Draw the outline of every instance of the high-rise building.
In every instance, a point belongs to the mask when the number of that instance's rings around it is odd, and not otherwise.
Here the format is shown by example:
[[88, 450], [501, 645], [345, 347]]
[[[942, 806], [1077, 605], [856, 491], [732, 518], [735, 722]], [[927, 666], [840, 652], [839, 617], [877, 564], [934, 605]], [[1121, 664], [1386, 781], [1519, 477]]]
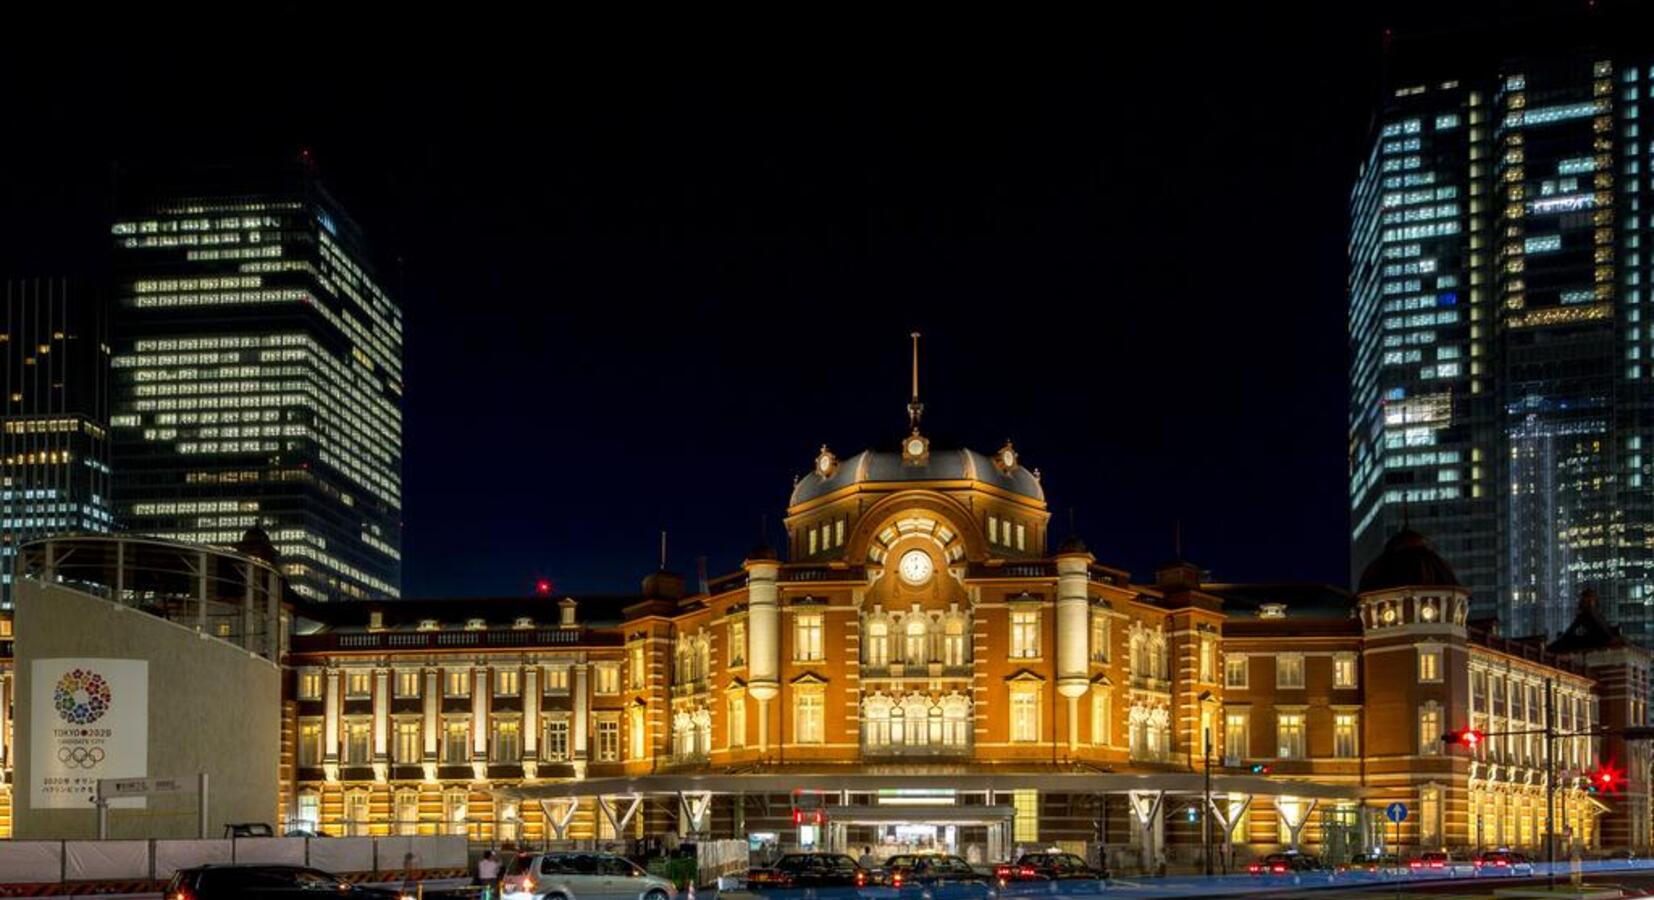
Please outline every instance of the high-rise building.
[[1351, 199], [1349, 321], [1352, 356], [1350, 424], [1352, 572], [1361, 571], [1405, 520], [1431, 534], [1473, 593], [1476, 615], [1497, 615], [1512, 634], [1555, 634], [1567, 626], [1582, 588], [1595, 587], [1606, 616], [1640, 641], [1654, 638], [1654, 505], [1648, 465], [1654, 464], [1654, 322], [1643, 323], [1649, 300], [1643, 238], [1651, 229], [1641, 202], [1651, 144], [1640, 134], [1654, 54], [1590, 48], [1554, 49], [1463, 66], [1453, 77], [1397, 81], [1375, 120], [1375, 133]]
[[111, 523], [107, 380], [109, 355], [102, 297], [78, 281], [57, 277], [7, 280], [4, 284], [4, 321], [0, 325], [0, 359], [4, 404], [0, 406], [0, 606], [10, 608], [14, 564], [18, 546], [32, 539], [71, 533], [109, 531]]
[[112, 423], [118, 522], [128, 532], [229, 546], [255, 525], [269, 533], [295, 592], [314, 601], [396, 596], [400, 589], [402, 326], [400, 309], [380, 283], [361, 232], [303, 162], [142, 174], [123, 186], [122, 214], [113, 227], [116, 292]]

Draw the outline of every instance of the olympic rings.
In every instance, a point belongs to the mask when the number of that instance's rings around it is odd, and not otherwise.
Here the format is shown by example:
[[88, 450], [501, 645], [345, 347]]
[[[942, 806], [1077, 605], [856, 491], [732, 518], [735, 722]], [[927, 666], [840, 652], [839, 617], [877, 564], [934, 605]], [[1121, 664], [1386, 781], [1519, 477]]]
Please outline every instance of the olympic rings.
[[68, 766], [76, 768], [90, 769], [101, 763], [105, 757], [105, 751], [100, 747], [85, 748], [81, 747], [60, 747], [56, 754], [59, 762]]

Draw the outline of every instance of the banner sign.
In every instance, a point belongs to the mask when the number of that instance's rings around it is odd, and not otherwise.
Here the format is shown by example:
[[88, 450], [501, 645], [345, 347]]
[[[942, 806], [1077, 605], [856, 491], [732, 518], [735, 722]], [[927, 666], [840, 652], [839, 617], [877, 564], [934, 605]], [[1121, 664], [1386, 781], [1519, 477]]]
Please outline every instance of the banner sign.
[[[31, 667], [30, 796], [33, 808], [92, 809], [100, 780], [124, 778], [144, 779], [147, 775], [148, 663], [143, 660], [59, 658], [34, 660]], [[111, 807], [144, 806], [142, 796], [112, 801]]]

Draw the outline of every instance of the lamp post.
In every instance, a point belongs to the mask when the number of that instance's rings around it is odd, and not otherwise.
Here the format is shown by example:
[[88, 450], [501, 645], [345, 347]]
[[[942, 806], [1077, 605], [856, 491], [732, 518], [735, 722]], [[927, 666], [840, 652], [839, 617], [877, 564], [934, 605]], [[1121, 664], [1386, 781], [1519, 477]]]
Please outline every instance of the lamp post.
[[1211, 779], [1212, 730], [1210, 717], [1204, 714], [1209, 703], [1214, 699], [1211, 691], [1203, 691], [1197, 698], [1202, 710], [1201, 723], [1203, 738], [1203, 806], [1201, 812], [1204, 868], [1204, 875], [1213, 876], [1211, 819], [1212, 813]]

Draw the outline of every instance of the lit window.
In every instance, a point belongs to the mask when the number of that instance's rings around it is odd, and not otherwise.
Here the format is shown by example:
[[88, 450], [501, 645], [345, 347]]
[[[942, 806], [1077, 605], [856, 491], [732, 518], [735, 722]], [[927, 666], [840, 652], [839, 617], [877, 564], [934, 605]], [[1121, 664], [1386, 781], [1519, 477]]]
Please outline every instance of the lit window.
[[610, 717], [598, 720], [596, 727], [597, 749], [597, 762], [613, 762], [619, 760], [619, 719]]
[[1029, 789], [1019, 789], [1012, 792], [1013, 819], [1013, 840], [1020, 843], [1033, 843], [1039, 841], [1039, 795], [1037, 790]]
[[501, 719], [494, 723], [491, 759], [496, 763], [515, 763], [521, 760], [521, 722], [515, 719]]
[[301, 723], [299, 729], [298, 758], [298, 765], [302, 767], [312, 767], [320, 765], [323, 756], [322, 751], [322, 741], [323, 733], [321, 721], [308, 720]]
[[966, 665], [969, 658], [965, 618], [958, 616], [952, 616], [945, 621], [943, 632], [943, 661], [946, 666], [957, 667]]
[[645, 647], [641, 644], [634, 644], [629, 651], [629, 660], [628, 671], [630, 688], [636, 690], [645, 687], [646, 665]]
[[469, 732], [467, 721], [460, 719], [453, 719], [444, 722], [443, 761], [447, 763], [462, 763], [469, 760], [469, 750], [468, 746]]
[[728, 629], [729, 641], [728, 659], [730, 667], [742, 667], [745, 663], [745, 655], [747, 651], [746, 629], [745, 620], [738, 618], [730, 620]]
[[567, 666], [551, 666], [544, 669], [545, 689], [546, 693], [567, 693], [569, 689], [569, 670]]
[[794, 660], [804, 662], [823, 660], [823, 615], [815, 613], [795, 615], [794, 644]]
[[1419, 751], [1421, 755], [1432, 756], [1440, 754], [1441, 738], [1443, 733], [1440, 709], [1433, 702], [1420, 708], [1418, 716]]
[[408, 836], [417, 834], [419, 817], [419, 792], [414, 790], [398, 790], [394, 797], [394, 831], [397, 835]]
[[371, 695], [372, 673], [367, 671], [353, 671], [346, 674], [346, 696], [350, 698], [365, 698]]
[[1100, 747], [1107, 746], [1111, 741], [1111, 699], [1109, 690], [1105, 685], [1093, 685], [1091, 693], [1091, 744]]
[[630, 707], [628, 712], [629, 758], [634, 760], [643, 759], [647, 754], [647, 737], [644, 708], [635, 704]]
[[1334, 688], [1353, 688], [1357, 686], [1357, 659], [1354, 653], [1339, 653], [1333, 657]]
[[1340, 758], [1354, 758], [1357, 754], [1357, 715], [1352, 712], [1334, 713], [1334, 756]]
[[824, 739], [824, 694], [817, 690], [799, 690], [795, 696], [795, 707], [794, 735], [796, 743], [822, 743]]
[[594, 693], [601, 695], [611, 695], [620, 693], [620, 678], [619, 665], [614, 663], [603, 663], [596, 666], [594, 670], [595, 678]]
[[1214, 661], [1216, 653], [1216, 642], [1210, 635], [1202, 635], [1199, 644], [1198, 676], [1200, 681], [1204, 683], [1211, 683], [1214, 679]]
[[1225, 687], [1244, 689], [1248, 687], [1248, 670], [1247, 657], [1242, 654], [1226, 654], [1224, 663], [1225, 671]]
[[449, 697], [469, 697], [471, 684], [471, 674], [468, 670], [460, 669], [447, 670], [445, 684], [445, 695]]
[[568, 760], [570, 743], [569, 719], [561, 717], [546, 719], [544, 733], [544, 744], [542, 750], [542, 758], [549, 762], [560, 762]]
[[399, 670], [396, 675], [395, 691], [396, 696], [406, 698], [420, 696], [420, 673], [416, 670]]
[[1442, 678], [1442, 649], [1438, 647], [1419, 647], [1418, 652], [1418, 677], [1421, 682], [1440, 682]]
[[868, 622], [866, 643], [864, 649], [864, 659], [867, 666], [874, 668], [883, 668], [888, 665], [889, 649], [889, 622], [883, 619], [875, 619]]
[[1227, 711], [1225, 715], [1224, 748], [1225, 759], [1244, 760], [1250, 756], [1249, 731], [1249, 715], [1243, 711]]
[[728, 734], [727, 745], [731, 748], [745, 747], [746, 735], [746, 706], [744, 694], [737, 694], [729, 697], [728, 702]]
[[1300, 713], [1277, 713], [1277, 756], [1282, 759], [1301, 759], [1304, 754], [1304, 715]]
[[1010, 695], [1011, 711], [1011, 728], [1010, 739], [1014, 742], [1034, 742], [1039, 740], [1039, 693], [1034, 689], [1014, 689]]
[[1300, 654], [1280, 654], [1277, 658], [1276, 684], [1277, 688], [1304, 688], [1304, 657]]
[[1094, 613], [1091, 619], [1090, 640], [1090, 655], [1093, 660], [1099, 662], [1107, 662], [1110, 658], [1111, 620], [1105, 613]]
[[345, 725], [346, 746], [345, 763], [351, 765], [365, 765], [371, 762], [370, 735], [370, 722], [366, 720], [350, 720]]
[[925, 665], [929, 660], [929, 620], [922, 614], [909, 614], [904, 624], [905, 643], [904, 648], [904, 662], [909, 665]]
[[396, 763], [405, 765], [418, 764], [422, 758], [420, 723], [418, 720], [398, 720], [395, 725], [396, 732], [394, 750]]
[[520, 688], [519, 684], [520, 672], [515, 669], [503, 669], [495, 671], [494, 693], [498, 696], [517, 696]]
[[1018, 659], [1031, 659], [1040, 657], [1040, 612], [1034, 609], [1011, 610], [1010, 617], [1010, 657]]
[[299, 698], [303, 700], [318, 700], [322, 698], [323, 682], [323, 677], [321, 673], [316, 671], [306, 671], [300, 674], [299, 683]]

